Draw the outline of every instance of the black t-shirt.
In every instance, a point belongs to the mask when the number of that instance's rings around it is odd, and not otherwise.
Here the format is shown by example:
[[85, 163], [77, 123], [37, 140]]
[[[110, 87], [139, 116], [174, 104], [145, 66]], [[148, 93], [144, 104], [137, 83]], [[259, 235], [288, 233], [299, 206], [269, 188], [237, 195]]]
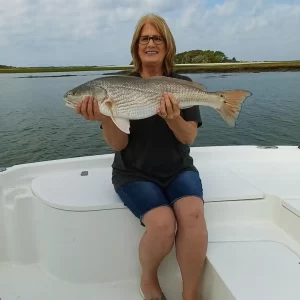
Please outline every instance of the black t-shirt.
[[[128, 144], [126, 148], [119, 152], [115, 152], [114, 160], [112, 166], [112, 182], [115, 189], [129, 182], [144, 180], [154, 182], [163, 187], [167, 185], [177, 175], [181, 172], [187, 170], [191, 170], [198, 171], [193, 164], [193, 160], [190, 154], [190, 149], [189, 145], [183, 144], [176, 138], [172, 131], [168, 126], [164, 119], [157, 115], [148, 118], [139, 120], [130, 120], [130, 133], [128, 137]], [[189, 121], [197, 121], [199, 128], [202, 124], [199, 107], [194, 105], [193, 107], [181, 110], [181, 115], [184, 120]], [[185, 80], [192, 81], [189, 77], [173, 73], [169, 77], [179, 78]], [[141, 76], [136, 73], [132, 73], [131, 76]]]

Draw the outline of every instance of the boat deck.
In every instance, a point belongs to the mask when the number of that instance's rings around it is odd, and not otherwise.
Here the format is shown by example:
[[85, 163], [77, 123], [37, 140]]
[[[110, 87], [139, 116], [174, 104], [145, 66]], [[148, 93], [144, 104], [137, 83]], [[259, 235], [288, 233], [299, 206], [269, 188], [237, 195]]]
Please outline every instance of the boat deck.
[[[24, 299], [29, 300], [46, 299], [131, 299], [141, 299], [139, 291], [139, 268], [137, 250], [139, 239], [144, 230], [116, 196], [110, 185], [110, 155], [104, 155], [16, 166], [0, 174], [0, 300]], [[205, 211], [209, 234], [209, 243], [202, 290], [202, 300], [298, 300], [300, 293], [299, 279], [300, 275], [300, 151], [297, 147], [279, 147], [275, 149], [263, 149], [252, 146], [214, 147], [192, 148], [192, 155], [202, 177], [204, 189]], [[181, 300], [181, 278], [173, 249], [160, 268], [159, 274], [163, 290], [168, 300]], [[87, 176], [81, 176], [83, 171], [88, 171]]]
[[[1, 300], [42, 300], [65, 299], [81, 300], [86, 299], [92, 300], [107, 299], [122, 299], [141, 300], [141, 296], [139, 292], [139, 284], [138, 280], [125, 280], [117, 282], [112, 282], [88, 284], [82, 284], [60, 281], [48, 275], [36, 265], [23, 267], [19, 266], [14, 267], [7, 265], [0, 265], [0, 282]], [[173, 286], [168, 288], [168, 299], [181, 299], [175, 296], [179, 291], [179, 289]], [[165, 287], [169, 282], [163, 282]], [[180, 283], [178, 278], [178, 288]]]
[[[228, 291], [232, 291], [233, 296], [224, 297], [224, 290], [221, 295], [208, 294], [202, 299], [241, 299], [245, 300], [260, 299], [297, 299], [294, 295], [300, 295], [300, 287], [298, 283], [300, 275], [300, 259], [298, 255], [283, 243], [291, 245], [295, 248], [299, 247], [282, 230], [271, 223], [258, 223], [249, 225], [240, 225], [237, 231], [236, 225], [229, 225], [223, 228], [212, 228], [210, 232], [210, 240], [208, 252], [208, 263], [224, 281]], [[58, 280], [35, 264], [23, 266], [5, 263], [0, 266], [0, 283], [1, 299], [8, 300], [23, 299], [29, 300], [72, 299], [76, 300], [85, 299], [125, 299], [140, 300], [139, 279], [124, 280], [116, 282], [88, 283], [75, 283]], [[160, 278], [167, 299], [180, 300], [181, 284], [179, 275]], [[207, 279], [206, 285], [212, 284], [212, 277]], [[217, 289], [210, 293], [221, 293]], [[281, 242], [273, 242], [277, 239]]]

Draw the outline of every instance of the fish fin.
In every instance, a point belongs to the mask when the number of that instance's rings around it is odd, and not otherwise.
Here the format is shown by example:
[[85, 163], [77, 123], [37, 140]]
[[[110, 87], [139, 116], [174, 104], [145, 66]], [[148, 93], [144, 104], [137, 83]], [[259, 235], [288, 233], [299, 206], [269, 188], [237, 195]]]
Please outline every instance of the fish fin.
[[219, 109], [216, 109], [221, 116], [227, 123], [230, 127], [234, 127], [236, 126], [236, 122], [240, 113], [242, 106], [244, 102], [248, 97], [252, 95], [252, 93], [248, 91], [242, 90], [229, 90], [225, 91], [217, 92], [215, 93], [221, 96], [223, 100]]
[[112, 100], [109, 98], [105, 100], [100, 104], [99, 110], [100, 108], [100, 112], [101, 112], [101, 108], [104, 106], [106, 106], [109, 110], [111, 114], [111, 118], [112, 117], [114, 116], [113, 111], [114, 104], [113, 100]]
[[144, 78], [146, 80], [162, 80], [169, 81], [174, 83], [174, 82], [176, 83], [185, 85], [199, 89], [203, 91], [205, 91], [207, 90], [205, 86], [202, 84], [197, 82], [189, 81], [183, 79], [175, 78], [164, 76], [152, 76], [154, 77]]
[[115, 125], [122, 131], [128, 134], [130, 133], [130, 129], [129, 131], [130, 126], [130, 122], [128, 119], [116, 118], [115, 117], [113, 112], [113, 108], [114, 104], [112, 100], [110, 99], [106, 99], [103, 104], [107, 106], [111, 113], [111, 118]]
[[112, 117], [112, 120], [117, 127], [122, 131], [127, 134], [130, 134], [130, 121], [127, 119], [120, 118], [116, 118]]

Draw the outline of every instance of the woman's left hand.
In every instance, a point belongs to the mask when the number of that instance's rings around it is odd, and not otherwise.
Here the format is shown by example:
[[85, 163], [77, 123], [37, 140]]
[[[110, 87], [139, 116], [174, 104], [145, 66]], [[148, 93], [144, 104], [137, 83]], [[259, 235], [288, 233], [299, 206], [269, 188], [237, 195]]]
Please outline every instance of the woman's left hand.
[[158, 115], [165, 119], [173, 120], [178, 118], [180, 115], [180, 109], [178, 103], [173, 95], [169, 93], [165, 92], [162, 96], [161, 99], [160, 106], [158, 110]]

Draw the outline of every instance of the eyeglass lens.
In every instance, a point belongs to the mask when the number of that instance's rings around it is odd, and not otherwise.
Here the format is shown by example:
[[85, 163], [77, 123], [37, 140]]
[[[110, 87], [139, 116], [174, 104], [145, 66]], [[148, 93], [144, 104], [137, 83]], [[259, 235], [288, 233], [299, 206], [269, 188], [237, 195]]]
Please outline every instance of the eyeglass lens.
[[142, 36], [139, 38], [139, 42], [142, 44], [146, 44], [150, 42], [151, 38], [155, 44], [162, 44], [163, 42], [163, 38], [160, 36], [156, 36], [156, 35], [154, 36]]

